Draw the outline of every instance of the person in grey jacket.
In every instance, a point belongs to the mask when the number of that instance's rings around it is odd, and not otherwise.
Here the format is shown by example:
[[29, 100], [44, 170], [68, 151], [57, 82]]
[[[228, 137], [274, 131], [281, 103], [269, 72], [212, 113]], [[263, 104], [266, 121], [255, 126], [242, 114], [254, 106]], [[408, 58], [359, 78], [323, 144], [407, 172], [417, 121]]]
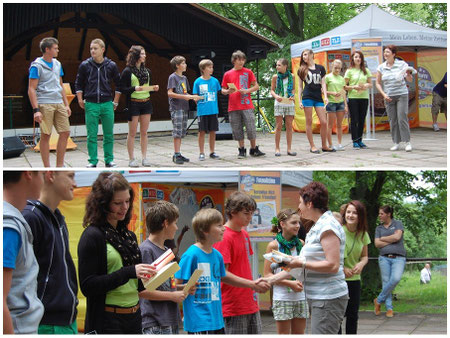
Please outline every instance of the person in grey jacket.
[[46, 171], [44, 175], [44, 185], [38, 200], [29, 200], [22, 214], [29, 225], [33, 234], [33, 247], [39, 266], [37, 297], [43, 302], [45, 309], [44, 315], [40, 323], [38, 331], [39, 334], [77, 334], [78, 330], [76, 321], [78, 300], [77, 295], [78, 290], [76, 270], [69, 249], [69, 234], [64, 217], [57, 207], [63, 200], [68, 201], [72, 200], [76, 184], [74, 171]]
[[43, 54], [42, 57], [38, 57], [31, 63], [29, 71], [29, 83], [28, 94], [33, 110], [34, 121], [40, 124], [41, 133], [40, 144], [40, 152], [44, 167], [50, 167], [49, 150], [51, 133], [54, 126], [59, 135], [56, 151], [57, 156], [56, 167], [63, 167], [65, 154], [70, 131], [69, 117], [72, 115], [63, 85], [62, 78], [64, 74], [61, 64], [56, 58], [59, 52], [59, 44], [58, 40], [52, 37], [46, 37], [40, 41], [40, 48]]
[[3, 178], [3, 334], [37, 334], [38, 326], [44, 311], [43, 305], [37, 296], [37, 278], [39, 267], [33, 251], [33, 236], [30, 228], [21, 213], [26, 204], [27, 198], [38, 198], [43, 182], [42, 172], [34, 171], [3, 171]]
[[[119, 87], [120, 75], [116, 63], [108, 58], [104, 57], [105, 45], [101, 39], [94, 39], [90, 45], [90, 51], [91, 57], [82, 62], [79, 67], [75, 83], [76, 94], [80, 107], [85, 110], [86, 115], [87, 145], [89, 157], [88, 169], [96, 167], [98, 162], [97, 153], [97, 141], [99, 120], [102, 124], [103, 134], [103, 144], [105, 164], [106, 167], [114, 167], [118, 166], [113, 162], [114, 157], [113, 154], [114, 136], [113, 132], [114, 122], [114, 111], [116, 110], [121, 93], [117, 89]], [[116, 89], [114, 96], [111, 85], [114, 82]]]

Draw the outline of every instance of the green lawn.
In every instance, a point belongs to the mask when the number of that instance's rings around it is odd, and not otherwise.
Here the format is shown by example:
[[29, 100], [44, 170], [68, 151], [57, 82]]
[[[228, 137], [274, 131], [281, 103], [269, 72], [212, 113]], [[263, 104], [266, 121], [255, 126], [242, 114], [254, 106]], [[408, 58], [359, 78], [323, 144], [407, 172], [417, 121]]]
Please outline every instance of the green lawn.
[[[431, 284], [420, 284], [419, 280], [420, 276], [419, 272], [412, 273], [410, 272], [405, 272], [400, 283], [397, 286], [393, 293], [397, 295], [397, 301], [393, 301], [394, 307], [394, 311], [400, 313], [436, 313], [443, 314], [447, 313], [447, 277], [437, 273], [433, 273]], [[360, 311], [373, 311], [373, 302], [363, 302], [360, 307]], [[382, 311], [385, 311], [384, 305], [382, 305]]]

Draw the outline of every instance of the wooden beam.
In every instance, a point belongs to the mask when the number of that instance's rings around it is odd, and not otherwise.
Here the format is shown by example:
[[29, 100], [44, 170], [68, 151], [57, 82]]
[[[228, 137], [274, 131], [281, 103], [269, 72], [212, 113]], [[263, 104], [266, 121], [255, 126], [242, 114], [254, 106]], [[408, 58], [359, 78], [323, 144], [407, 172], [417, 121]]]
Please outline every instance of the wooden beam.
[[29, 61], [31, 57], [31, 53], [32, 43], [33, 39], [30, 39], [27, 44], [26, 53], [26, 60], [28, 60]]
[[78, 60], [82, 60], [83, 53], [86, 40], [87, 32], [87, 28], [83, 29], [82, 35], [79, 47], [78, 58]]

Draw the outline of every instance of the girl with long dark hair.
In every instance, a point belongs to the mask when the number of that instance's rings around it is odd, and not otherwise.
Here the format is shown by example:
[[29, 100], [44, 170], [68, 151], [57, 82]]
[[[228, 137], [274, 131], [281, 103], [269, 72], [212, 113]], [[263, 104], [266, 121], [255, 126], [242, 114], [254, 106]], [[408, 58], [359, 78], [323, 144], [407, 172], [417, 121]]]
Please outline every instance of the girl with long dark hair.
[[[127, 138], [127, 148], [129, 156], [129, 167], [139, 167], [139, 162], [134, 156], [134, 142], [137, 131], [138, 122], [140, 125], [140, 141], [142, 157], [142, 166], [151, 166], [150, 161], [146, 158], [148, 141], [147, 136], [147, 131], [150, 121], [153, 108], [150, 98], [150, 92], [143, 89], [151, 84], [151, 71], [145, 67], [146, 55], [144, 48], [142, 46], [132, 45], [126, 58], [127, 64], [121, 75], [120, 85], [122, 93], [126, 94], [126, 104], [128, 111], [129, 130]], [[155, 85], [153, 89], [158, 92], [159, 86]]]

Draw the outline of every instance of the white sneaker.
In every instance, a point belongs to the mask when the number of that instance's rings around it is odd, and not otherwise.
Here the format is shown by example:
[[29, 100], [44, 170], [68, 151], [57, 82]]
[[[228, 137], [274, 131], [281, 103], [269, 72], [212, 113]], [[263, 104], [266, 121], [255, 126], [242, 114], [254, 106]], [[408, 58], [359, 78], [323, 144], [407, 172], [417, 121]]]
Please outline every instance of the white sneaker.
[[133, 167], [134, 168], [139, 167], [139, 162], [135, 159], [133, 159], [129, 161], [129, 167]]
[[331, 149], [332, 149], [336, 151], [337, 151], [337, 148], [333, 145], [332, 144]]
[[200, 153], [199, 157], [199, 161], [205, 161], [205, 154], [204, 153]]
[[340, 144], [339, 143], [336, 149], [338, 151], [344, 151], [345, 150], [344, 146], [343, 146]]
[[440, 129], [436, 123], [434, 124], [433, 125], [433, 130], [436, 132], [440, 130]]
[[150, 167], [151, 165], [150, 161], [146, 158], [142, 159], [142, 166], [146, 167]]
[[412, 146], [410, 142], [407, 142], [405, 147], [405, 151], [407, 152], [411, 152], [412, 150]]
[[395, 144], [389, 149], [392, 151], [397, 151], [398, 150], [400, 145], [399, 144]]

